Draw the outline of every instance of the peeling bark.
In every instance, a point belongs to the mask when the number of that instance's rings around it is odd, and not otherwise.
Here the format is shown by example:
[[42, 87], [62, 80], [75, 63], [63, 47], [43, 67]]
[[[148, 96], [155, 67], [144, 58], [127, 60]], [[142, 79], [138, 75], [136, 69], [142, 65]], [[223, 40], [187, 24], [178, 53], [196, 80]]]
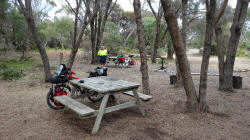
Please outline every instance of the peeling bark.
[[180, 65], [179, 64], [180, 68], [181, 76], [183, 80], [183, 85], [186, 93], [187, 99], [187, 103], [186, 101], [187, 107], [187, 109], [190, 111], [194, 111], [197, 109], [198, 101], [195, 88], [191, 75], [190, 67], [185, 51], [184, 47], [183, 49], [182, 39], [178, 25], [177, 19], [171, 5], [172, 1], [170, 0], [161, 0], [162, 5], [166, 22], [167, 22], [171, 37], [173, 44], [177, 59]]
[[43, 46], [42, 42], [38, 34], [38, 32], [35, 23], [33, 13], [32, 14], [31, 0], [25, 0], [25, 5], [24, 5], [22, 0], [18, 0], [18, 2], [20, 6], [20, 8], [25, 18], [28, 25], [28, 27], [32, 35], [37, 47], [43, 63], [45, 79], [45, 82], [49, 82], [50, 80], [51, 75], [50, 68], [49, 58], [48, 57], [45, 48], [45, 46]]
[[231, 35], [229, 41], [226, 56], [227, 54], [224, 66], [224, 82], [222, 86], [222, 89], [225, 91], [233, 92], [233, 73], [235, 58], [241, 33], [246, 17], [248, 8], [249, 0], [237, 0], [237, 3], [234, 15], [233, 23], [230, 30], [231, 31]]
[[143, 93], [146, 94], [150, 94], [149, 79], [148, 71], [147, 58], [145, 50], [144, 30], [142, 22], [141, 11], [141, 5], [140, 0], [134, 0], [133, 4], [134, 8], [135, 15], [136, 19], [137, 29], [138, 43], [138, 47], [140, 55], [141, 61], [141, 65], [140, 70], [142, 75], [142, 79]]
[[[68, 59], [67, 65], [70, 69], [72, 67], [77, 53], [79, 47], [85, 30], [87, 27], [87, 26], [91, 20], [95, 17], [99, 8], [99, 6], [98, 6], [100, 2], [100, 0], [95, 0], [95, 5], [92, 15], [91, 13], [90, 10], [90, 1], [84, 2], [85, 4], [86, 10], [86, 14], [85, 12], [83, 23], [80, 30], [74, 45], [72, 47], [70, 55]], [[89, 16], [89, 17], [89, 21], [87, 17]], [[77, 18], [79, 17], [74, 17]], [[90, 15], [91, 14], [91, 16], [88, 15]]]
[[206, 0], [206, 32], [205, 37], [203, 54], [202, 61], [201, 69], [200, 74], [199, 95], [199, 103], [200, 109], [201, 111], [205, 111], [208, 110], [208, 106], [206, 102], [207, 88], [207, 73], [209, 64], [209, 60], [212, 46], [212, 39], [215, 20], [216, 1], [217, 0]]

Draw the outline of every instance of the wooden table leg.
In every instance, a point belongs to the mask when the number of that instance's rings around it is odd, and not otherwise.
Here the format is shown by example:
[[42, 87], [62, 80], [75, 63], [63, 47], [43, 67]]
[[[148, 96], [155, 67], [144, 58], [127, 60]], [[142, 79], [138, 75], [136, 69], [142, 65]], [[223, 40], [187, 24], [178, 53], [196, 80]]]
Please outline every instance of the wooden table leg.
[[71, 91], [71, 95], [70, 95], [72, 99], [76, 99], [77, 98], [76, 91], [77, 89], [73, 86], [72, 90]]
[[113, 99], [110, 101], [113, 101], [116, 105], [120, 104], [120, 103], [115, 96], [116, 95], [110, 95], [110, 99]]
[[145, 116], [145, 112], [143, 107], [142, 104], [143, 104], [137, 93], [137, 90], [133, 90], [134, 98], [135, 96], [137, 106], [142, 114], [144, 116]]
[[98, 112], [96, 120], [92, 131], [92, 134], [96, 134], [99, 128], [103, 115], [105, 111], [105, 110], [108, 100], [110, 94], [105, 94], [102, 100], [99, 111]]

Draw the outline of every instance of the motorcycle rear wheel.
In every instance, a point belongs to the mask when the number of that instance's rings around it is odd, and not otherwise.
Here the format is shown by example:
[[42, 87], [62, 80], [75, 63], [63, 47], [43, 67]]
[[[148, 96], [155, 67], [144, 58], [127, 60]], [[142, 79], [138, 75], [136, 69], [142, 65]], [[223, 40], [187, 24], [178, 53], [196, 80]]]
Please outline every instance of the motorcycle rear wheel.
[[[61, 110], [65, 108], [63, 105], [59, 106], [56, 106], [54, 98], [53, 90], [50, 88], [49, 92], [47, 93], [46, 102], [47, 100], [47, 105], [52, 109], [57, 110]], [[67, 93], [68, 96], [71, 90], [70, 87], [64, 87], [65, 90], [66, 88], [65, 92]]]
[[88, 97], [89, 100], [93, 102], [97, 102], [102, 100], [103, 96], [103, 94], [100, 94], [96, 92], [92, 91], [88, 91], [89, 93], [87, 94], [90, 94]]

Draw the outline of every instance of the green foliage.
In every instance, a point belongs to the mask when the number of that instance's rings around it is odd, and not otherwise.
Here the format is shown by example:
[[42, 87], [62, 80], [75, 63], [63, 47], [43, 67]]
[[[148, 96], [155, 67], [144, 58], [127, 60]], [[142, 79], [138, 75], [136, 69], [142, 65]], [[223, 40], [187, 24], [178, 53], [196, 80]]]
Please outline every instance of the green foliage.
[[109, 55], [117, 55], [121, 53], [121, 50], [119, 46], [115, 47], [106, 46], [109, 52]]
[[161, 56], [167, 55], [166, 54], [168, 50], [167, 48], [160, 48], [159, 47], [158, 52], [157, 54]]
[[152, 51], [152, 48], [154, 47], [150, 46], [146, 46], [146, 50], [145, 48], [147, 54], [151, 55]]
[[187, 45], [191, 48], [199, 48], [199, 50], [202, 46], [203, 48], [203, 44], [202, 40], [188, 40]]
[[249, 46], [246, 41], [243, 41], [239, 43], [239, 48], [244, 48], [244, 49], [248, 47], [246, 46]]
[[4, 80], [16, 80], [22, 78], [21, 70], [28, 70], [32, 68], [33, 66], [33, 61], [34, 63], [35, 59], [28, 59], [24, 61], [19, 61], [15, 59], [11, 59], [13, 60], [7, 60], [0, 62], [0, 77], [1, 75]]
[[239, 49], [236, 54], [236, 57], [242, 57], [246, 56], [245, 49], [243, 48], [239, 48]]
[[0, 74], [4, 80], [16, 80], [22, 78], [22, 74], [21, 73], [19, 69], [19, 71], [15, 69], [11, 68], [3, 70]]
[[0, 63], [0, 70], [3, 69], [7, 69], [7, 64], [5, 63]]
[[250, 48], [250, 44], [245, 41], [240, 41], [238, 49], [236, 55], [236, 57], [250, 57], [250, 51], [249, 53]]
[[144, 27], [145, 42], [147, 46], [153, 46], [154, 37], [155, 33], [154, 33], [156, 22], [154, 17], [146, 17], [142, 19]]
[[250, 43], [246, 44], [246, 48], [249, 52], [250, 50]]
[[32, 68], [33, 61], [34, 63], [35, 59], [28, 59], [25, 61], [18, 61], [15, 59], [11, 59], [13, 60], [8, 60], [1, 62], [0, 61], [0, 66], [4, 68], [4, 67], [10, 69], [17, 69], [22, 70], [20, 69], [27, 70]]
[[0, 12], [1, 10], [0, 15], [0, 19], [2, 20], [6, 19], [6, 16], [8, 12], [9, 7], [10, 9], [10, 3], [9, 5], [8, 0], [1, 0], [0, 3]]
[[106, 22], [106, 23], [103, 35], [103, 41], [104, 45], [108, 48], [110, 54], [115, 55], [119, 54], [120, 52], [120, 46], [122, 45], [122, 41], [121, 36], [119, 30], [120, 29], [117, 25], [112, 22]]
[[138, 54], [139, 52], [139, 50], [138, 49], [134, 49], [128, 47], [121, 49], [123, 50], [122, 53], [127, 54]]
[[9, 34], [8, 37], [9, 38], [12, 40], [12, 44], [16, 47], [16, 49], [20, 51], [25, 50], [25, 45], [27, 44], [26, 39], [27, 34], [28, 30], [27, 25], [25, 22], [24, 16], [21, 14], [19, 10], [12, 8], [14, 9], [11, 9], [9, 17], [9, 22], [13, 23], [12, 24], [12, 29], [9, 29], [9, 32], [12, 31], [12, 34]]
[[73, 23], [72, 19], [71, 19], [67, 17], [63, 17], [59, 19], [57, 18], [55, 18], [54, 22], [50, 21], [51, 20], [46, 20], [40, 23], [39, 23], [38, 27], [40, 28], [40, 32], [39, 32], [43, 39], [48, 41], [47, 45], [51, 48], [69, 48], [71, 45], [72, 44], [71, 35], [73, 32], [74, 23]]

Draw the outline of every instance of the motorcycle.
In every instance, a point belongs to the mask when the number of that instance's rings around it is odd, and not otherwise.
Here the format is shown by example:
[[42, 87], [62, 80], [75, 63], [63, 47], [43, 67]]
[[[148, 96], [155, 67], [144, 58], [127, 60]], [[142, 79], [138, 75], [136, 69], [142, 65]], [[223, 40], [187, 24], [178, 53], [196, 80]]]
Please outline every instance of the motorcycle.
[[126, 66], [130, 66], [135, 65], [135, 61], [133, 59], [134, 55], [130, 55], [127, 57], [125, 57], [121, 54], [117, 56], [117, 60], [115, 61], [115, 65], [121, 66], [119, 65]]
[[[50, 83], [51, 81], [51, 86], [47, 95], [47, 105], [51, 108], [55, 110], [59, 110], [64, 109], [64, 106], [58, 102], [57, 103], [54, 99], [55, 96], [60, 96], [64, 95], [71, 96], [71, 98], [77, 98], [81, 96], [88, 97], [89, 100], [93, 102], [95, 102], [100, 101], [103, 97], [103, 96], [93, 91], [85, 89], [83, 89], [77, 85], [70, 84], [70, 80], [78, 79], [80, 78], [73, 76], [73, 75], [77, 74], [70, 69], [71, 68], [67, 68], [65, 64], [60, 64], [55, 73], [52, 77], [51, 75]], [[99, 67], [94, 70], [90, 71], [88, 71], [89, 75], [89, 77], [103, 76], [107, 76], [107, 68], [103, 67], [104, 68], [99, 68]], [[83, 80], [81, 80], [78, 82], [83, 82]]]

